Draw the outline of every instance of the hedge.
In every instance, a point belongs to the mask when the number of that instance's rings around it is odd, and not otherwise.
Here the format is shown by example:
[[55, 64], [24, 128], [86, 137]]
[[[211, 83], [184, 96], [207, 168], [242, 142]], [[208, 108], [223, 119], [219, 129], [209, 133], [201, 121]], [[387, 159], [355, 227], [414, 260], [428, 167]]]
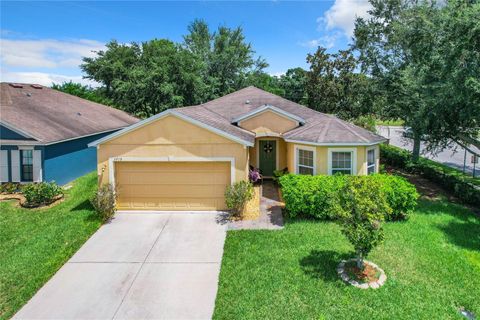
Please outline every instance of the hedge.
[[[314, 176], [289, 174], [279, 178], [280, 184], [287, 214], [291, 217], [302, 215], [311, 216], [320, 219], [331, 220], [337, 218], [340, 207], [340, 203], [339, 194], [346, 182], [352, 176], [342, 175], [326, 176], [322, 175]], [[406, 219], [416, 206], [418, 195], [414, 186], [407, 181], [403, 177], [381, 174], [366, 176], [362, 176], [361, 179], [380, 181], [383, 193], [379, 196], [385, 196], [387, 202], [392, 209], [392, 213], [385, 216], [386, 220], [397, 220]]]
[[473, 205], [480, 206], [480, 180], [467, 176], [462, 172], [425, 158], [420, 158], [415, 164], [412, 160], [411, 153], [407, 151], [394, 146], [386, 145], [382, 145], [380, 149], [381, 151], [381, 159], [382, 163], [398, 168], [400, 168], [408, 172], [416, 173], [438, 184], [447, 190], [464, 203]]

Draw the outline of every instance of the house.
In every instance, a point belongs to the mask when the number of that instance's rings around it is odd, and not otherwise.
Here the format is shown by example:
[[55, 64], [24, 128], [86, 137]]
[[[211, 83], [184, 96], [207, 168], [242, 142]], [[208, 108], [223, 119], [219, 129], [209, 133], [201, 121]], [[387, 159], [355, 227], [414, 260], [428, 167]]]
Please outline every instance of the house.
[[139, 120], [119, 110], [86, 100], [39, 85], [28, 84], [1, 83], [0, 118], [0, 182], [29, 182], [54, 181], [60, 184], [64, 184], [80, 176], [96, 169], [96, 151], [86, 147], [89, 143], [135, 123]]
[[89, 144], [97, 147], [99, 184], [110, 183], [115, 186], [118, 195], [117, 208], [125, 210], [219, 210], [225, 208], [224, 193], [226, 186], [237, 181], [248, 179], [249, 166], [258, 167], [264, 176], [272, 176], [274, 170], [288, 168], [289, 172], [300, 174], [333, 174], [338, 173], [363, 175], [379, 171], [379, 145], [387, 139], [330, 115], [321, 113], [254, 87], [248, 87], [201, 105], [167, 110]]

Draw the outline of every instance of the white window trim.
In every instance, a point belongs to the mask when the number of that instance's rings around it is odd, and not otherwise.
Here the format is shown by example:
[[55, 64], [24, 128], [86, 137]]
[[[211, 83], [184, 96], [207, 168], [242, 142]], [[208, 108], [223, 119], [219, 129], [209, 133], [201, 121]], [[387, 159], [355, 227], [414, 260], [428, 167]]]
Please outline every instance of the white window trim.
[[335, 152], [351, 152], [352, 154], [352, 160], [351, 162], [352, 166], [351, 171], [353, 176], [357, 174], [357, 148], [328, 148], [328, 175], [332, 175], [332, 153]]
[[170, 156], [166, 157], [113, 157], [109, 158], [109, 183], [113, 186], [114, 190], [116, 185], [115, 178], [115, 162], [230, 162], [230, 166], [231, 184], [233, 185], [235, 182], [235, 175], [236, 171], [235, 166], [235, 158], [231, 157], [179, 157]]
[[[378, 172], [377, 159], [377, 149], [375, 145], [374, 147], [366, 148], [365, 156], [366, 170], [366, 175], [368, 175], [368, 169], [373, 166], [374, 168], [374, 173], [376, 173]], [[369, 166], [368, 163], [368, 152], [370, 151], [373, 150], [374, 152], [374, 164]]]
[[317, 159], [316, 152], [316, 147], [295, 145], [294, 148], [294, 164], [295, 172], [296, 174], [300, 174], [298, 168], [298, 150], [312, 151], [313, 153], [313, 175], [315, 175], [317, 174], [317, 170], [316, 157]]
[[260, 138], [256, 139], [255, 143], [256, 151], [256, 167], [259, 168], [260, 168], [259, 158], [260, 150], [260, 145], [259, 141], [275, 141], [276, 143], [276, 166], [275, 170], [279, 170], [279, 140], [266, 137], [264, 138]]

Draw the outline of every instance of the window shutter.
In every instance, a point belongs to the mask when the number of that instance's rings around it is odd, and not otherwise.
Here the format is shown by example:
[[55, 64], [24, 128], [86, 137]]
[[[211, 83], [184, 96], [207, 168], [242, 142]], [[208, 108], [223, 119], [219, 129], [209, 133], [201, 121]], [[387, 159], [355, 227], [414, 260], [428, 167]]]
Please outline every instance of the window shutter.
[[20, 154], [19, 150], [11, 150], [11, 166], [12, 182], [20, 182]]
[[9, 175], [8, 172], [8, 151], [6, 150], [1, 150], [0, 153], [0, 182], [8, 182]]
[[42, 163], [41, 150], [33, 150], [33, 182], [41, 182], [42, 180]]

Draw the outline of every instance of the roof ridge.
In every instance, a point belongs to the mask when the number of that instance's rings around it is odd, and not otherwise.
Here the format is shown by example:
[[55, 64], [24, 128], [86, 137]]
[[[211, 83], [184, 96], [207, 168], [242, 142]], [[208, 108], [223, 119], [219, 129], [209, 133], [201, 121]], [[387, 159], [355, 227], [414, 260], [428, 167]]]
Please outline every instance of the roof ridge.
[[[338, 118], [335, 119], [342, 125], [342, 126], [353, 134], [358, 137], [362, 140], [366, 142], [368, 142], [368, 139], [359, 134], [353, 130], [348, 126], [346, 122]], [[361, 128], [364, 130], [366, 129]], [[359, 126], [358, 128], [360, 128]]]

